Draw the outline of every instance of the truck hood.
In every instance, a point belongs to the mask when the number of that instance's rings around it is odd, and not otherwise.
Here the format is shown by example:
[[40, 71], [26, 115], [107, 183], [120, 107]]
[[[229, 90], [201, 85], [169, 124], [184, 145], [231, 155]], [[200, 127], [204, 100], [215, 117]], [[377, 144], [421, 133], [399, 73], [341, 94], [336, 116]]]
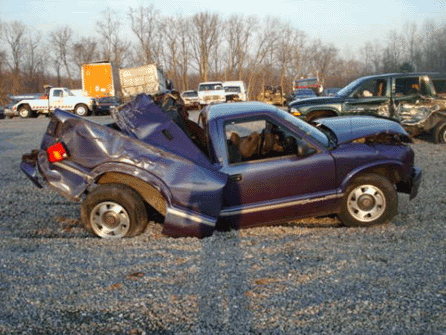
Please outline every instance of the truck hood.
[[409, 135], [401, 125], [395, 121], [371, 116], [351, 116], [347, 117], [336, 117], [320, 119], [316, 120], [316, 124], [324, 126], [334, 132], [337, 138], [337, 143], [340, 144], [347, 143], [353, 140], [371, 136], [384, 134], [393, 135], [400, 135], [405, 142], [411, 142]]

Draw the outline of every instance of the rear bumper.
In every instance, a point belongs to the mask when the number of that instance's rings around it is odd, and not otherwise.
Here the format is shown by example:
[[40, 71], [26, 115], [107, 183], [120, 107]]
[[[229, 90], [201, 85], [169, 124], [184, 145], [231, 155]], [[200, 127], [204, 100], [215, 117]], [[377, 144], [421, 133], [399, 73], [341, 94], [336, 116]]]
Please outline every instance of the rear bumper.
[[32, 181], [35, 186], [39, 188], [43, 188], [43, 187], [39, 180], [38, 173], [37, 164], [38, 150], [33, 150], [30, 154], [26, 154], [22, 156], [22, 161], [20, 165], [21, 170], [23, 171], [28, 178]]

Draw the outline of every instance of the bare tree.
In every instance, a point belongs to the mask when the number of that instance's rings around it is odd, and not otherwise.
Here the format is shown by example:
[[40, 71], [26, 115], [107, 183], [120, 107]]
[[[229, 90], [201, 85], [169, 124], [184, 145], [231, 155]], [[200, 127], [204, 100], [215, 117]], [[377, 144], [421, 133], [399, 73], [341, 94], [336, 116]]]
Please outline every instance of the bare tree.
[[208, 81], [209, 77], [210, 56], [217, 46], [219, 34], [222, 32], [221, 20], [218, 14], [213, 14], [206, 12], [194, 15], [191, 20], [191, 26], [189, 38], [190, 38], [194, 57], [197, 64], [200, 77], [202, 81]]
[[[179, 82], [181, 76], [180, 73], [182, 58], [181, 51], [182, 53], [182, 41], [186, 35], [184, 30], [185, 26], [182, 19], [178, 17], [166, 17], [160, 26], [162, 27], [162, 35], [165, 47], [163, 54], [164, 62], [168, 77], [175, 82]], [[182, 83], [181, 88], [183, 91], [187, 86], [187, 81]], [[189, 52], [185, 49], [186, 54]], [[187, 67], [186, 72], [187, 74]]]
[[42, 42], [42, 36], [41, 32], [35, 32], [29, 34], [26, 53], [25, 54], [25, 63], [24, 68], [25, 82], [25, 86], [26, 86], [33, 91], [39, 91], [42, 87], [43, 84], [41, 82], [44, 78], [44, 58]]
[[50, 37], [50, 43], [54, 52], [54, 58], [59, 60], [59, 63], [63, 65], [67, 75], [71, 87], [72, 84], [72, 78], [69, 61], [70, 57], [70, 52], [72, 49], [72, 39], [73, 33], [72, 29], [68, 26], [61, 27], [63, 28], [58, 28], [51, 32]]
[[387, 46], [384, 50], [383, 67], [384, 72], [395, 72], [399, 71], [400, 66], [404, 61], [404, 38], [395, 31], [393, 30], [389, 32], [387, 39]]
[[247, 65], [249, 54], [249, 48], [254, 37], [254, 31], [258, 25], [258, 21], [256, 17], [250, 16], [246, 18], [242, 15], [232, 15], [226, 22], [226, 28], [227, 56], [227, 67], [225, 73], [226, 76], [231, 79], [235, 78], [239, 80], [243, 80], [244, 69]]
[[360, 54], [362, 55], [363, 69], [361, 72], [364, 74], [372, 74], [381, 72], [383, 67], [382, 60], [383, 62], [383, 51], [381, 46], [377, 40], [371, 42], [367, 42], [361, 49]]
[[26, 35], [27, 29], [25, 25], [18, 21], [14, 21], [3, 25], [3, 29], [2, 40], [5, 42], [9, 49], [8, 51], [9, 57], [6, 58], [6, 63], [12, 72], [12, 87], [10, 87], [11, 92], [15, 93], [19, 92], [21, 86], [21, 68], [23, 60], [23, 55], [26, 49], [27, 43]]
[[320, 78], [325, 79], [327, 71], [337, 58], [338, 53], [338, 49], [331, 45], [324, 45], [319, 39], [316, 40], [309, 46], [307, 55], [308, 55], [307, 61], [310, 66], [311, 72], [314, 75], [318, 75]]
[[121, 21], [117, 13], [108, 8], [102, 12], [102, 19], [96, 22], [98, 32], [103, 40], [103, 56], [105, 60], [112, 61], [114, 65], [118, 68], [122, 67], [125, 62], [125, 58], [129, 55], [129, 51], [131, 43], [122, 39], [120, 35], [121, 29]]
[[188, 30], [190, 29], [190, 19], [179, 18], [177, 22], [178, 34], [179, 56], [178, 67], [178, 71], [181, 77], [181, 86], [183, 90], [189, 89], [190, 87], [189, 78], [188, 73], [190, 69], [191, 49], [190, 35]]
[[82, 64], [89, 63], [95, 61], [97, 61], [99, 57], [98, 52], [98, 42], [91, 37], [82, 37], [79, 41], [75, 42], [73, 46], [73, 61], [79, 69]]
[[137, 51], [137, 58], [141, 64], [159, 63], [161, 44], [161, 31], [160, 27], [161, 23], [159, 11], [152, 5], [146, 7], [141, 6], [136, 9], [130, 8], [128, 13], [131, 23], [131, 29], [137, 38], [139, 43], [139, 47]]
[[406, 57], [406, 61], [414, 65], [420, 62], [419, 56], [420, 52], [419, 51], [419, 39], [417, 31], [419, 29], [415, 21], [411, 23], [405, 23], [403, 27], [403, 35], [404, 41], [406, 46], [405, 49], [407, 53]]
[[290, 76], [295, 77], [295, 70], [294, 66], [296, 62], [294, 58], [301, 59], [300, 55], [303, 51], [304, 41], [305, 37], [303, 33], [287, 24], [285, 25], [281, 25], [278, 32], [278, 36], [275, 49], [274, 47], [275, 58], [275, 62], [280, 75], [280, 85], [287, 91], [291, 84], [290, 80], [285, 80]]
[[[278, 34], [277, 30], [275, 28], [279, 23], [279, 19], [268, 17], [263, 27], [256, 30], [255, 38], [255, 42], [253, 43], [252, 52], [247, 65], [248, 77], [248, 87], [249, 95], [252, 96], [258, 93], [259, 87], [262, 88], [266, 81], [265, 70], [267, 63], [271, 62], [271, 56], [269, 62], [266, 62], [269, 54], [272, 55], [274, 49]], [[261, 75], [262, 84], [260, 86], [256, 80], [258, 75]]]

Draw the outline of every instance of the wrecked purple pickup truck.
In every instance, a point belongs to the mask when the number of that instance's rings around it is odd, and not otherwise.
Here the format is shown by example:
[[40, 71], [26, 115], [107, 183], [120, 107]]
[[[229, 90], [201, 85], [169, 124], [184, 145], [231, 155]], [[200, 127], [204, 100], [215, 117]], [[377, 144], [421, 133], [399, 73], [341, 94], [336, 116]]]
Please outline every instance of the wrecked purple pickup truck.
[[211, 105], [201, 112], [198, 124], [188, 119], [179, 101], [169, 93], [157, 96], [139, 95], [132, 101], [112, 111], [113, 124], [102, 125], [61, 110], [55, 111], [42, 140], [41, 149], [23, 156], [21, 168], [38, 187], [42, 187], [41, 180], [67, 198], [81, 203], [81, 218], [86, 227], [99, 237], [116, 238], [134, 236], [143, 232], [152, 213], [163, 215], [163, 233], [172, 236], [208, 236], [216, 229], [238, 228], [270, 223], [277, 223], [303, 217], [337, 214], [343, 224], [350, 226], [365, 226], [387, 222], [397, 213], [398, 201], [397, 192], [408, 193], [411, 199], [416, 196], [421, 179], [421, 171], [414, 167], [414, 153], [409, 144], [412, 140], [397, 122], [373, 117], [343, 117], [319, 120], [316, 126], [310, 125], [273, 106], [256, 102]]

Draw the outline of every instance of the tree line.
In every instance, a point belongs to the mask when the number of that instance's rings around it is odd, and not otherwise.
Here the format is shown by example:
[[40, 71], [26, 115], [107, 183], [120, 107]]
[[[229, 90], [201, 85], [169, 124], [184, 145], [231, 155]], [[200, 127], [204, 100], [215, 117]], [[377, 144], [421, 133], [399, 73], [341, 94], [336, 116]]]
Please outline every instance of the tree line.
[[[199, 82], [213, 80], [242, 80], [247, 84], [250, 97], [254, 97], [265, 85], [281, 85], [285, 91], [290, 92], [292, 79], [317, 75], [323, 80], [326, 87], [342, 87], [355, 78], [369, 74], [406, 71], [434, 71], [445, 72], [446, 26], [427, 21], [420, 25], [414, 22], [406, 23], [399, 32], [391, 30], [382, 40], [368, 41], [348, 55], [342, 55], [339, 49], [316, 38], [310, 38], [306, 33], [276, 17], [268, 17], [261, 19], [257, 16], [237, 14], [225, 17], [218, 13], [202, 12], [189, 16], [164, 16], [154, 6], [129, 7], [127, 13], [118, 13], [108, 8], [101, 13], [101, 18], [95, 24], [90, 36], [77, 37], [70, 25], [56, 28], [46, 35], [18, 21], [0, 22], [0, 104], [6, 103], [7, 94], [40, 92], [44, 84], [81, 88], [80, 70], [81, 64], [103, 60], [112, 61], [116, 67], [133, 67], [154, 63], [163, 69], [167, 77], [172, 79], [177, 90], [196, 89]], [[129, 32], [123, 30], [130, 26], [130, 39]]]

